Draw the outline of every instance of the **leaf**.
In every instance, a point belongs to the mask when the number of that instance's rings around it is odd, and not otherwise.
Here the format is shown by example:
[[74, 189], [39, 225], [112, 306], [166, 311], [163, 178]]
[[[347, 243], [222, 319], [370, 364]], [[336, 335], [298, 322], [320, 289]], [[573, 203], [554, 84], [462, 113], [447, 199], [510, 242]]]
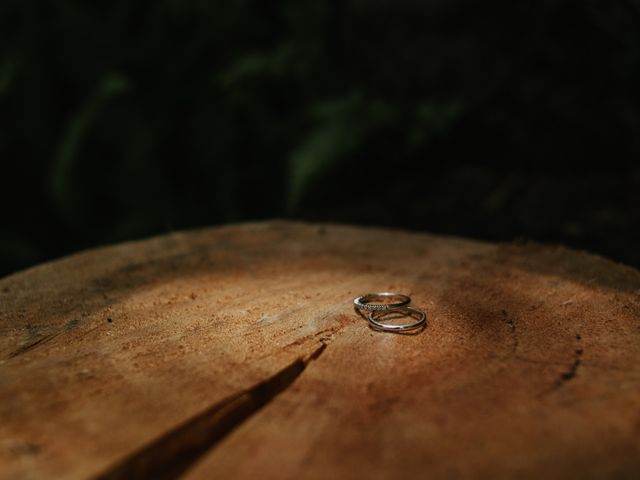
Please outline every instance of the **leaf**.
[[291, 44], [284, 44], [269, 52], [250, 54], [242, 56], [225, 71], [219, 77], [221, 83], [224, 87], [228, 88], [245, 80], [266, 75], [269, 76], [286, 73], [287, 69], [291, 67], [290, 62], [293, 52], [293, 48]]
[[313, 181], [326, 174], [342, 159], [346, 158], [361, 147], [370, 133], [381, 125], [392, 121], [396, 114], [395, 110], [382, 102], [366, 102], [361, 94], [357, 92], [334, 100], [315, 104], [311, 109], [312, 116], [316, 118], [316, 125], [297, 148], [292, 152], [289, 162], [289, 180], [288, 210], [293, 211], [300, 203]]
[[95, 92], [69, 123], [59, 146], [50, 178], [50, 189], [58, 209], [67, 214], [72, 210], [73, 196], [73, 169], [79, 158], [78, 154], [87, 136], [88, 130], [106, 103], [130, 90], [130, 83], [124, 76], [114, 73], [105, 77], [96, 88]]
[[17, 67], [16, 63], [13, 59], [8, 57], [3, 60], [0, 64], [0, 98], [4, 97], [8, 93], [16, 74]]

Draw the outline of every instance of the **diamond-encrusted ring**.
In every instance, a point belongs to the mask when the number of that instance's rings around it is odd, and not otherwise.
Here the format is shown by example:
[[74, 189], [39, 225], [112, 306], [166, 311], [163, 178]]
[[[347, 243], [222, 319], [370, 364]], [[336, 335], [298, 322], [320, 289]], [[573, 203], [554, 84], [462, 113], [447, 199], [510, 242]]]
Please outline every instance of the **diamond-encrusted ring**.
[[[392, 292], [380, 292], [376, 293], [369, 293], [355, 298], [354, 303], [355, 307], [362, 310], [376, 311], [385, 310], [391, 310], [406, 306], [411, 302], [411, 298], [409, 296]], [[391, 302], [393, 303], [387, 303], [384, 301]]]

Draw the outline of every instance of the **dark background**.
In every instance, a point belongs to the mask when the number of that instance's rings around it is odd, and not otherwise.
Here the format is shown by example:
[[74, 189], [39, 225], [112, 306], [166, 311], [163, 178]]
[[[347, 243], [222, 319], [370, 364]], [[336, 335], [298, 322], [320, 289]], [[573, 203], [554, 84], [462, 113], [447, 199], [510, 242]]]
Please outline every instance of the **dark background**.
[[634, 0], [505, 2], [376, 0], [342, 1], [137, 1], [5, 0], [0, 3], [0, 136], [2, 221], [0, 235], [0, 275], [81, 249], [186, 228], [273, 217], [383, 225], [503, 241], [526, 239], [583, 248], [638, 267], [640, 232], [640, 3]]

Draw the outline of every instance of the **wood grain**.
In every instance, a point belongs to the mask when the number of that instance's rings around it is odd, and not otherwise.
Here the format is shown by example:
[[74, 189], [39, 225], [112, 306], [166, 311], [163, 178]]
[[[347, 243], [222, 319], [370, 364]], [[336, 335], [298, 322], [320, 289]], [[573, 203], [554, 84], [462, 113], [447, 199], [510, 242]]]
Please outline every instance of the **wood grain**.
[[[536, 245], [495, 245], [447, 237], [344, 226], [270, 222], [179, 233], [85, 252], [0, 279], [0, 479], [70, 478], [354, 478], [638, 478], [640, 474], [640, 273], [587, 253]], [[408, 293], [429, 315], [428, 327], [416, 336], [374, 332], [351, 306], [354, 295], [382, 289]]]

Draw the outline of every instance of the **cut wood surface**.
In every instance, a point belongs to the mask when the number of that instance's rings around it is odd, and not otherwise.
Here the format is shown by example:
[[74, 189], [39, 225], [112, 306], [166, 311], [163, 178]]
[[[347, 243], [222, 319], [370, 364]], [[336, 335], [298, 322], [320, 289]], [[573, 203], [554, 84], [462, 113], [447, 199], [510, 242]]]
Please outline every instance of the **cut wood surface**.
[[[319, 479], [461, 478], [639, 478], [640, 472], [640, 272], [587, 253], [540, 245], [496, 245], [441, 236], [345, 226], [268, 222], [180, 233], [88, 251], [0, 279], [0, 479], [144, 478]], [[428, 328], [412, 335], [375, 332], [353, 309], [353, 297], [373, 290], [406, 292], [428, 315]]]

